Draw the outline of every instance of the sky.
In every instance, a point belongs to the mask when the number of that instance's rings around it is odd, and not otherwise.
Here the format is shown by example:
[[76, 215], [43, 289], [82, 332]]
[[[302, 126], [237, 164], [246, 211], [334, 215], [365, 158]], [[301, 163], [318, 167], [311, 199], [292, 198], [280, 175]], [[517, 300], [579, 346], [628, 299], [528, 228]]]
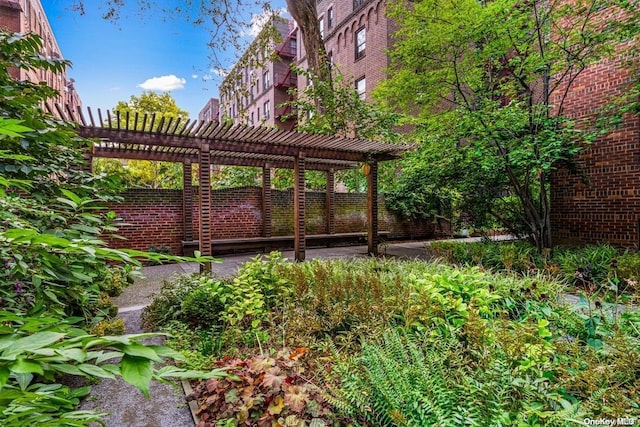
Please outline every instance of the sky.
[[[93, 111], [111, 109], [120, 101], [128, 101], [132, 95], [139, 96], [144, 90], [169, 91], [179, 107], [188, 112], [190, 118], [195, 118], [210, 98], [218, 96], [218, 86], [222, 79], [220, 71], [214, 67], [208, 42], [212, 39], [209, 30], [204, 26], [197, 26], [179, 17], [164, 21], [160, 13], [143, 16], [135, 7], [123, 7], [120, 19], [115, 23], [102, 18], [105, 9], [91, 9], [93, 5], [103, 3], [85, 0], [85, 14], [71, 10], [71, 0], [40, 0], [64, 58], [72, 61], [72, 68], [67, 71], [68, 78], [73, 78], [85, 110], [89, 106]], [[217, 51], [216, 55], [226, 68], [231, 68], [237, 57], [238, 51]], [[284, 0], [272, 1], [272, 8], [281, 9], [285, 7]], [[247, 22], [255, 21], [259, 10], [247, 14]], [[255, 24], [245, 35], [248, 43], [257, 28]], [[162, 5], [163, 0], [157, 0], [158, 4]]]

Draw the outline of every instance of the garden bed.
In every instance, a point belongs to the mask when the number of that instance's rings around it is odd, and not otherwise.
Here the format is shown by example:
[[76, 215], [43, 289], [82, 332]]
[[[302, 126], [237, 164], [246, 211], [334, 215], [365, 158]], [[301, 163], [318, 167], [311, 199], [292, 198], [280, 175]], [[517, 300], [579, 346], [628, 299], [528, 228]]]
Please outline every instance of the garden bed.
[[319, 260], [292, 264], [273, 252], [268, 258], [257, 257], [243, 266], [235, 277], [228, 279], [195, 275], [182, 277], [166, 285], [143, 316], [148, 327], [169, 331], [174, 337], [167, 343], [184, 354], [187, 368], [209, 369], [224, 368], [234, 376], [193, 383], [192, 399], [196, 403], [200, 426], [253, 425], [257, 426], [390, 425], [575, 425], [573, 419], [639, 417], [640, 363], [640, 313], [633, 308], [623, 312], [605, 310], [594, 304], [598, 296], [587, 289], [581, 294], [588, 306], [565, 305], [560, 297], [569, 289], [568, 281], [550, 270], [497, 273], [474, 267], [453, 267], [438, 263], [376, 259], [360, 260]]

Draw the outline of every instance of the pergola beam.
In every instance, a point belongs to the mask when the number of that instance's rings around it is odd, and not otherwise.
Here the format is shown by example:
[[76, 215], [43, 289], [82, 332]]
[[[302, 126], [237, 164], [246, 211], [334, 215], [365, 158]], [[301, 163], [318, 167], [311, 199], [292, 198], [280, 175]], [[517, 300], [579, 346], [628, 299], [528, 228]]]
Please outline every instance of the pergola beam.
[[337, 136], [312, 134], [276, 129], [187, 120], [184, 124], [161, 116], [156, 124], [156, 115], [139, 117], [137, 112], [133, 118], [127, 113], [124, 118], [116, 111], [113, 124], [111, 113], [106, 110], [106, 123], [99, 108], [97, 122], [89, 108], [89, 125], [79, 109], [76, 113], [69, 108], [60, 110], [69, 115], [68, 120], [78, 122], [77, 131], [82, 138], [97, 138], [91, 154], [95, 157], [105, 157], [129, 159], [179, 162], [184, 165], [185, 240], [190, 240], [189, 225], [192, 221], [187, 206], [192, 195], [190, 184], [190, 171], [192, 163], [199, 163], [199, 201], [200, 227], [198, 235], [201, 255], [210, 255], [212, 242], [211, 181], [210, 168], [211, 164], [262, 167], [264, 172], [263, 190], [265, 226], [263, 234], [270, 235], [270, 180], [267, 176], [272, 168], [294, 169], [294, 247], [296, 260], [301, 261], [305, 259], [305, 180], [304, 175], [306, 170], [321, 170], [327, 172], [327, 233], [335, 233], [333, 213], [335, 203], [333, 191], [335, 170], [355, 168], [360, 163], [370, 164], [370, 172], [367, 178], [368, 186], [368, 249], [373, 256], [378, 252], [377, 178], [378, 162], [397, 158], [411, 147]]

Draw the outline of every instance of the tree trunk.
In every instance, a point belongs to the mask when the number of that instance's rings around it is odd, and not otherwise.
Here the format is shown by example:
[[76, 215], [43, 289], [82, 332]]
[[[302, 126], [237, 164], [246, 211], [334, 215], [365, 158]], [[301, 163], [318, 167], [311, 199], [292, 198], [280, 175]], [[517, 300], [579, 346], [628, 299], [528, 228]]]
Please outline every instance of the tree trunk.
[[299, 27], [308, 62], [308, 68], [314, 77], [318, 78], [324, 81], [330, 81], [331, 76], [327, 61], [327, 56], [322, 37], [319, 29], [316, 5], [316, 0], [286, 0], [288, 10], [296, 21]]

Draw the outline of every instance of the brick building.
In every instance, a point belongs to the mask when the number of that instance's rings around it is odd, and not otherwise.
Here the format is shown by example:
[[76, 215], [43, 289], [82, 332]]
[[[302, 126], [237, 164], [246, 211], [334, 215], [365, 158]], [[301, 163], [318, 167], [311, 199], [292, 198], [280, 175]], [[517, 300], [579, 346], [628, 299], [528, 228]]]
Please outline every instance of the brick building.
[[[43, 8], [39, 0], [0, 0], [0, 29], [10, 32], [28, 33], [32, 32], [38, 34], [42, 39], [42, 55], [48, 58], [59, 59], [63, 57]], [[74, 85], [74, 79], [67, 77], [66, 72], [59, 73], [43, 70], [34, 70], [14, 69], [12, 73], [16, 79], [34, 82], [44, 82], [59, 93], [58, 98], [49, 100], [51, 108], [53, 103], [67, 104], [74, 109], [82, 104]]]
[[[626, 115], [619, 129], [597, 140], [578, 158], [581, 171], [562, 169], [555, 172], [552, 177], [552, 230], [555, 243], [586, 243], [607, 242], [618, 246], [640, 249], [640, 117], [637, 113]], [[594, 120], [599, 109], [613, 98], [624, 93], [632, 82], [638, 82], [638, 74], [628, 69], [623, 62], [629, 58], [620, 58], [613, 60], [605, 60], [586, 69], [576, 81], [565, 102], [565, 110], [568, 116], [576, 120]]]
[[[328, 58], [334, 69], [343, 74], [348, 81], [353, 81], [354, 86], [363, 99], [367, 99], [370, 93], [386, 76], [386, 69], [389, 64], [389, 58], [386, 52], [392, 43], [391, 38], [395, 30], [391, 21], [386, 16], [386, 2], [382, 0], [355, 0], [349, 1], [317, 0], [317, 9], [320, 28], [323, 35]], [[303, 68], [307, 68], [306, 55], [304, 47], [301, 42], [298, 48], [298, 64]], [[298, 83], [299, 89], [305, 87], [307, 82], [299, 78]]]
[[206, 122], [215, 121], [219, 121], [220, 117], [220, 103], [219, 99], [215, 98], [211, 98], [205, 105], [201, 110], [198, 115], [198, 120]]
[[[293, 21], [285, 21], [274, 18], [273, 25], [280, 34], [281, 41], [277, 44], [272, 43], [270, 47], [263, 49], [258, 41], [253, 42], [220, 86], [220, 104], [221, 118], [228, 118], [237, 123], [256, 125], [274, 126], [287, 130], [291, 130], [295, 124], [295, 119], [291, 117], [287, 118], [290, 112], [290, 108], [281, 105], [292, 98], [288, 90], [296, 86], [297, 76], [291, 70], [291, 64], [295, 57], [297, 48], [297, 30]], [[259, 35], [257, 40], [262, 39]]]

